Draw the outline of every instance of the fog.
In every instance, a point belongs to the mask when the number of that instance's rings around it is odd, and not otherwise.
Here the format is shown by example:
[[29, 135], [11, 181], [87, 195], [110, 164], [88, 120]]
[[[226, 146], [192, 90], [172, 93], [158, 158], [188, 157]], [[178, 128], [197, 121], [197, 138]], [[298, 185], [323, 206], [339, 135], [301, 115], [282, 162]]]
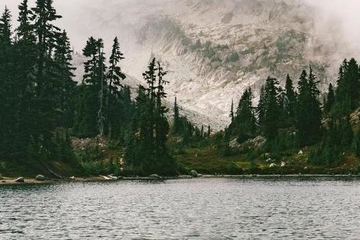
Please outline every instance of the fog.
[[[336, 35], [341, 34], [346, 40], [347, 44], [358, 51], [360, 51], [360, 20], [359, 16], [360, 2], [359, 0], [305, 0], [308, 4], [312, 5], [317, 9], [319, 14], [318, 18], [320, 21], [330, 22], [335, 25], [339, 24], [340, 28], [340, 32], [335, 32], [332, 34]], [[358, 53], [354, 53], [354, 55], [348, 57], [360, 56]], [[321, 22], [317, 26], [322, 26]]]
[[[104, 38], [106, 42], [112, 40], [116, 34], [121, 34], [119, 30], [125, 24], [120, 13], [118, 13], [122, 7], [127, 5], [128, 2], [136, 2], [129, 0], [121, 0], [121, 2], [114, 0], [55, 0], [54, 2], [54, 6], [57, 11], [63, 18], [57, 21], [56, 25], [66, 30], [70, 38], [72, 44], [75, 50], [79, 51], [83, 48], [88, 37], [93, 36], [96, 38]], [[0, 7], [3, 9], [5, 5], [9, 8], [13, 16], [13, 26], [17, 25], [16, 21], [18, 14], [18, 10], [17, 8], [21, 0], [0, 0]], [[116, 4], [120, 9], [114, 9], [106, 7]], [[29, 0], [29, 6], [33, 7], [35, 3], [35, 0]]]
[[[108, 40], [114, 37], [115, 33], [120, 35], [120, 39], [127, 40], [124, 36], [130, 34], [122, 32], [126, 30], [125, 25], [132, 29], [132, 25], [142, 21], [143, 13], [150, 9], [145, 6], [146, 11], [142, 11], [134, 6], [140, 0], [55, 0], [54, 5], [58, 13], [64, 17], [58, 21], [58, 26], [66, 29], [71, 39], [71, 41], [76, 51], [80, 51], [83, 47], [86, 41], [89, 36], [102, 37]], [[360, 39], [360, 20], [358, 12], [360, 8], [360, 0], [299, 0], [315, 6], [318, 10], [318, 19], [329, 21], [340, 24], [343, 33], [350, 44], [357, 44]], [[17, 24], [15, 20], [17, 17], [17, 7], [21, 0], [0, 0], [0, 7], [2, 10], [6, 4], [11, 11], [14, 19], [13, 25]], [[140, 1], [142, 5], [153, 3], [170, 2], [161, 0], [149, 0], [145, 1]], [[133, 13], [131, 17], [123, 17], [123, 11]], [[30, 0], [29, 5], [34, 5], [35, 0]], [[116, 6], [115, 10], [112, 6]], [[162, 5], [157, 4], [158, 7]]]

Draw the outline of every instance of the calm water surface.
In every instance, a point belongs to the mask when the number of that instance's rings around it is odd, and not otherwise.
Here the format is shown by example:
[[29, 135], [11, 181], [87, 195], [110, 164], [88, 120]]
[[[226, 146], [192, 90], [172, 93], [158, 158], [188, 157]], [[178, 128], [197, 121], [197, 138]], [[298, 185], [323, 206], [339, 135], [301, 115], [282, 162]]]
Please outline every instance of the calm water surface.
[[0, 239], [142, 239], [307, 239], [360, 239], [360, 181], [322, 180], [303, 181], [291, 180], [287, 181], [279, 180], [190, 179], [192, 180], [171, 180], [163, 182], [114, 182], [61, 184], [57, 185], [5, 186], [0, 187]]

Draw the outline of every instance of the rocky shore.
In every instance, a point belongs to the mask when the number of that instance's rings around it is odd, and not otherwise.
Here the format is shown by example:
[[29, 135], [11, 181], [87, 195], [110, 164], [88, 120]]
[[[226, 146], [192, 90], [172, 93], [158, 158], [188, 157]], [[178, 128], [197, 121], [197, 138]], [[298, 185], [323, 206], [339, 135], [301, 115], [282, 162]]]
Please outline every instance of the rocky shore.
[[147, 177], [140, 177], [136, 176], [130, 177], [115, 177], [111, 175], [107, 176], [99, 175], [100, 176], [80, 177], [71, 177], [64, 179], [54, 179], [46, 178], [40, 180], [36, 178], [21, 178], [23, 177], [15, 178], [3, 177], [0, 181], [0, 185], [19, 185], [42, 184], [71, 183], [72, 182], [98, 182], [121, 181], [153, 181], [176, 180], [198, 178], [203, 178], [207, 179], [216, 178], [241, 179], [257, 179], [262, 180], [269, 179], [278, 180], [276, 179], [289, 180], [300, 180], [315, 179], [319, 180], [340, 179], [348, 180], [351, 179], [355, 180], [360, 179], [360, 175], [354, 175], [350, 174], [346, 175], [342, 174], [292, 174], [282, 175], [278, 174], [270, 175], [260, 175], [256, 174], [242, 175], [203, 175], [199, 174], [198, 176], [187, 175], [183, 175], [171, 177], [165, 177], [159, 176], [155, 174]]

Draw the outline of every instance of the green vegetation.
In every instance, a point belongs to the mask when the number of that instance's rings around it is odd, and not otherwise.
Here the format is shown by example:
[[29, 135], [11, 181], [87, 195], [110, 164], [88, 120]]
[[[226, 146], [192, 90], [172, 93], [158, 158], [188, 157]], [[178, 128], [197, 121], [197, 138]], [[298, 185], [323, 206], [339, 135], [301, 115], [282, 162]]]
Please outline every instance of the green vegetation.
[[[104, 51], [104, 40], [91, 37], [87, 40], [83, 53], [87, 60], [84, 64], [84, 75], [80, 85], [73, 81], [72, 51], [66, 31], [53, 24], [62, 16], [57, 15], [51, 0], [37, 0], [34, 8], [28, 8], [28, 0], [23, 0], [19, 7], [18, 29], [12, 30], [10, 11], [6, 8], [0, 19], [0, 174], [5, 175], [45, 173], [55, 176], [62, 175], [96, 175], [100, 174], [131, 175], [149, 175], [155, 173], [163, 175], [188, 174], [193, 168], [202, 173], [216, 174], [281, 173], [357, 172], [360, 168], [360, 128], [354, 119], [360, 106], [360, 69], [355, 59], [341, 63], [336, 87], [330, 84], [323, 104], [321, 103], [317, 80], [313, 68], [301, 72], [296, 90], [289, 74], [286, 79], [285, 89], [281, 88], [277, 79], [268, 76], [261, 90], [258, 106], [253, 106], [253, 91], [246, 88], [235, 110], [233, 102], [230, 113], [231, 124], [221, 132], [213, 133], [210, 126], [196, 126], [181, 114], [176, 98], [174, 103], [173, 124], [169, 124], [169, 110], [164, 104], [166, 97], [166, 72], [160, 62], [153, 58], [143, 76], [144, 84], [138, 88], [136, 98], [132, 100], [130, 88], [122, 82], [126, 77], [119, 66], [124, 58], [117, 37], [113, 39], [111, 55], [107, 60]], [[225, 61], [234, 65], [245, 52], [255, 52], [254, 48], [239, 53], [225, 45], [215, 45], [209, 41], [203, 43], [199, 40], [192, 44], [178, 24], [167, 19], [153, 22], [154, 29], [162, 31], [165, 26], [169, 38], [178, 37], [192, 50], [198, 52], [211, 61], [221, 61], [219, 52], [224, 50], [227, 54]], [[279, 38], [276, 44], [282, 59], [290, 49], [293, 37], [302, 42], [304, 40], [294, 32], [289, 32]]]

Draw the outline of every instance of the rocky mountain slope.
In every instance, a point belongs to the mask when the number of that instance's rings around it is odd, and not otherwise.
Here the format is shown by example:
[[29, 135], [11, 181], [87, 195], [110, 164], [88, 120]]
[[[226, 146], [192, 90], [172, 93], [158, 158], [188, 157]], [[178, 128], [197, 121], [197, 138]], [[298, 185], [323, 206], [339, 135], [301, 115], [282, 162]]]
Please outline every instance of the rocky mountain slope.
[[[144, 2], [139, 0], [116, 1], [112, 0], [106, 6], [99, 4], [96, 8], [86, 10], [94, 12], [94, 17], [98, 19], [96, 28], [107, 29], [102, 37], [119, 36], [126, 59], [122, 62], [122, 67], [129, 77], [128, 83], [134, 87], [141, 82], [141, 75], [150, 59], [155, 56], [163, 63], [168, 71], [167, 79], [171, 82], [167, 87], [169, 105], [176, 95], [185, 115], [198, 124], [210, 125], [217, 130], [226, 126], [229, 122], [229, 112], [232, 99], [236, 105], [246, 87], [252, 87], [256, 97], [261, 86], [269, 75], [277, 77], [284, 84], [286, 74], [290, 74], [296, 83], [302, 69], [312, 66], [317, 74], [321, 89], [326, 89], [327, 84], [335, 79], [338, 66], [345, 57], [353, 57], [354, 49], [350, 47], [341, 33], [341, 26], [336, 19], [326, 19], [316, 7], [303, 0], [228, 0], [224, 1], [210, 0], [153, 0]], [[76, 57], [77, 64], [81, 70], [81, 61]], [[80, 69], [77, 76], [81, 75]]]

